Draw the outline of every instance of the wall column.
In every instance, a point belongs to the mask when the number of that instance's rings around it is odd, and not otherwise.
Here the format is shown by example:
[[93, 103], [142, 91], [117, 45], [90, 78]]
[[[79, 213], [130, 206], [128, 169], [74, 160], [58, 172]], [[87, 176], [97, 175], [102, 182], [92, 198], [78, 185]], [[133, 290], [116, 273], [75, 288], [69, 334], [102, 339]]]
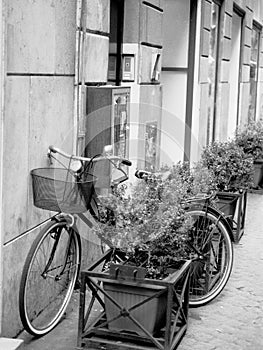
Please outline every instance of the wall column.
[[3, 100], [4, 82], [3, 78], [4, 58], [4, 47], [3, 32], [4, 24], [3, 7], [3, 3], [4, 2], [0, 1], [0, 49], [1, 47], [0, 54], [0, 335], [2, 332], [2, 296], [3, 286], [2, 282], [3, 278], [3, 265], [2, 261], [3, 261], [2, 255], [3, 241], [3, 226], [2, 215], [3, 211], [2, 200], [3, 196], [2, 195], [2, 182], [3, 176], [2, 178], [3, 168], [3, 137], [4, 139], [3, 130], [3, 124], [4, 120], [3, 115], [4, 115], [3, 110]]

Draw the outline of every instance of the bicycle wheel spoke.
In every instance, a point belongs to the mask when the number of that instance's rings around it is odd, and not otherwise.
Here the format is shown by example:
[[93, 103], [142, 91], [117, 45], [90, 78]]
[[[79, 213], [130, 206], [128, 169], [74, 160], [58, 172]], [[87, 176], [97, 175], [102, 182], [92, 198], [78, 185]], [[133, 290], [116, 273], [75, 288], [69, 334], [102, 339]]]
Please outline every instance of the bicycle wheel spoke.
[[[52, 223], [49, 227], [40, 234], [39, 238], [28, 257], [23, 272], [23, 282], [20, 289], [20, 310], [22, 322], [27, 330], [34, 335], [41, 335], [46, 333], [52, 329], [60, 320], [69, 301], [73, 291], [78, 272], [80, 255], [79, 247], [75, 232], [64, 224], [58, 223]], [[67, 257], [65, 252], [69, 252]]]
[[233, 261], [232, 243], [228, 234], [228, 231], [219, 216], [218, 217], [206, 211], [196, 209], [196, 210], [188, 211], [192, 218], [193, 226], [189, 238], [189, 248], [192, 253], [193, 261], [192, 266], [192, 273], [190, 279], [190, 306], [196, 306], [203, 305], [216, 297], [222, 290], [227, 282], [231, 272]]

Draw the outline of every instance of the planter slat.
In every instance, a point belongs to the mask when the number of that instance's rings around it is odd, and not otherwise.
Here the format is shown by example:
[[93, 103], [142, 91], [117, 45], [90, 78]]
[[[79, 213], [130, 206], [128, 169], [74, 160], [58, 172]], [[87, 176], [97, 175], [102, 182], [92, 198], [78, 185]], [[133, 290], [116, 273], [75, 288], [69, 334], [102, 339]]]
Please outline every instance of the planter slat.
[[117, 345], [115, 340], [111, 340], [103, 339], [96, 337], [95, 337], [91, 339], [93, 340], [87, 340], [85, 347], [88, 349], [97, 349], [102, 350], [100, 349], [115, 350], [156, 350], [156, 347], [149, 346], [143, 345], [138, 345], [127, 341], [125, 342], [118, 342], [118, 344]]
[[237, 192], [233, 193], [229, 192], [218, 192], [217, 195], [218, 202], [217, 203], [218, 208], [223, 212], [229, 223], [232, 229], [235, 243], [238, 243], [244, 233], [245, 221], [246, 210], [247, 200], [247, 190], [242, 192]]
[[263, 169], [263, 160], [261, 159], [259, 159], [254, 161], [254, 165], [253, 184], [253, 189], [260, 190], [262, 187]]
[[[138, 296], [134, 301], [129, 301], [126, 306], [126, 300], [116, 301], [115, 298], [118, 293], [118, 278], [109, 278], [109, 274], [105, 272], [101, 273], [89, 270], [81, 271], [81, 284], [79, 314], [78, 341], [78, 348], [85, 349], [93, 348], [96, 349], [135, 350], [171, 350], [175, 349], [186, 331], [188, 319], [189, 285], [189, 281], [190, 261], [185, 261], [181, 268], [164, 280], [158, 280], [142, 279], [139, 281], [129, 279], [120, 283], [119, 287], [124, 290], [128, 285], [128, 292], [133, 286]], [[104, 300], [102, 313], [94, 320], [94, 299]], [[149, 318], [156, 302], [157, 320], [161, 321], [159, 325], [154, 325], [149, 328]], [[92, 297], [88, 304], [86, 296], [86, 286], [91, 286]], [[113, 314], [109, 317], [107, 314], [109, 304], [114, 307]], [[140, 314], [144, 315], [146, 305], [150, 308], [146, 313], [146, 319], [140, 319]], [[158, 302], [158, 298], [162, 299], [160, 301], [166, 305], [159, 310]], [[144, 293], [145, 289], [150, 292], [141, 298], [139, 293]], [[107, 289], [104, 285], [112, 285], [113, 291]], [[123, 328], [126, 324], [128, 319], [128, 329]], [[164, 319], [161, 317], [164, 312]], [[150, 293], [151, 287], [154, 288]], [[98, 266], [96, 263], [92, 266]], [[118, 320], [117, 324], [113, 323]], [[115, 289], [117, 292], [115, 296]]]

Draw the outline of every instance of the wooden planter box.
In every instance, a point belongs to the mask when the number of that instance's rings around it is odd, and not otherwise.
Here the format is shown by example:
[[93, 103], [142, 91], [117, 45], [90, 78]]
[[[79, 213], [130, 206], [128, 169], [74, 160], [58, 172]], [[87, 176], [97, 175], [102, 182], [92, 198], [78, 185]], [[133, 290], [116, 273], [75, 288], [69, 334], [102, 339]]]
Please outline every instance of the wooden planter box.
[[[159, 291], [163, 291], [165, 287], [159, 286], [141, 284], [139, 287], [129, 283], [123, 283], [121, 284], [115, 281], [108, 281], [103, 283], [104, 291], [121, 305], [128, 309], [137, 304], [144, 302], [145, 299], [153, 297]], [[165, 317], [167, 304], [166, 293], [162, 293], [161, 295], [155, 297], [148, 302], [141, 305], [141, 307], [134, 309], [131, 314], [140, 324], [144, 328], [151, 334], [156, 334], [161, 327], [162, 329], [165, 324]], [[145, 332], [139, 327], [128, 317], [122, 316], [116, 319], [119, 314], [120, 310], [109, 298], [105, 298], [105, 305], [106, 317], [108, 321], [114, 319], [116, 320], [108, 323], [108, 329], [120, 332], [128, 331], [139, 335], [144, 336]], [[149, 312], [151, 316], [149, 318]]]
[[[80, 308], [78, 334], [78, 349], [104, 349], [125, 350], [129, 349], [138, 350], [172, 350], [176, 348], [186, 331], [188, 319], [189, 281], [190, 261], [185, 261], [180, 268], [163, 280], [144, 279], [142, 269], [129, 266], [133, 271], [124, 276], [126, 266], [120, 265], [113, 265], [110, 271], [103, 273], [93, 271], [93, 267], [81, 272]], [[86, 305], [86, 285], [92, 290], [92, 297]], [[94, 319], [94, 304], [98, 310], [98, 302], [101, 311]]]
[[238, 243], [244, 233], [245, 220], [247, 200], [247, 191], [240, 192], [234, 192], [236, 193], [228, 192], [218, 192], [216, 196], [217, 198], [217, 206], [219, 210], [223, 212], [224, 215], [227, 219], [233, 231], [234, 241], [236, 243]]
[[262, 182], [263, 178], [263, 159], [259, 159], [254, 161], [254, 166], [253, 183], [253, 187], [254, 189], [258, 189], [262, 188], [260, 186]]

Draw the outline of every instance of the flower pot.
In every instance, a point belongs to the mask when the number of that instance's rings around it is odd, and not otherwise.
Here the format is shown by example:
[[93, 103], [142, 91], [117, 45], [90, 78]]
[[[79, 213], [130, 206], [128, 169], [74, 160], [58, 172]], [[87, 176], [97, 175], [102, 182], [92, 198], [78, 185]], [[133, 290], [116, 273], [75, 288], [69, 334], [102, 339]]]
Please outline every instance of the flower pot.
[[[125, 348], [140, 349], [157, 349], [170, 350], [175, 349], [186, 332], [188, 321], [189, 283], [189, 277], [191, 261], [184, 261], [178, 269], [162, 280], [147, 279], [139, 273], [141, 268], [132, 267], [133, 273], [125, 276], [125, 265], [113, 264], [108, 271], [101, 273], [90, 270], [81, 272], [80, 306], [79, 321], [78, 344], [87, 348], [100, 348], [121, 349]], [[89, 322], [95, 298], [99, 302], [103, 309], [100, 314], [95, 320]], [[89, 301], [85, 298], [87, 284], [91, 290], [93, 296], [90, 300], [89, 305], [84, 304]], [[110, 272], [117, 270], [122, 272], [114, 275]]]
[[224, 215], [227, 219], [229, 223], [233, 233], [234, 242], [237, 243], [239, 242], [244, 232], [245, 220], [246, 213], [247, 195], [247, 190], [240, 191], [238, 192], [218, 192], [216, 196], [217, 198], [217, 207]]
[[217, 206], [219, 210], [223, 212], [226, 217], [231, 217], [233, 218], [235, 214], [236, 206], [238, 198], [238, 195], [234, 193], [228, 192], [219, 192], [216, 194], [217, 200]]
[[[145, 284], [143, 278], [146, 271], [145, 269], [127, 265], [116, 265], [112, 264], [110, 271], [111, 276], [116, 278], [116, 280], [106, 281], [103, 282], [103, 287], [106, 293], [125, 309], [128, 310], [139, 304], [139, 307], [135, 307], [129, 314], [146, 330], [151, 334], [157, 333], [160, 329], [164, 327], [166, 319], [166, 311], [168, 306], [167, 303], [167, 288], [164, 286], [156, 285], [156, 280], [148, 280], [149, 284]], [[132, 332], [142, 336], [145, 336], [145, 331], [136, 325], [136, 323], [125, 314], [123, 316], [116, 318], [120, 313], [120, 308], [109, 298], [105, 296], [105, 308], [107, 321], [109, 321], [108, 328], [120, 332]], [[173, 275], [178, 275], [178, 270], [180, 271], [179, 267], [178, 269], [163, 280], [164, 282], [168, 279], [173, 279]], [[139, 279], [135, 280], [133, 274], [135, 270]], [[114, 276], [117, 268], [118, 275]], [[181, 262], [180, 267], [184, 264], [184, 262]], [[115, 319], [114, 322], [110, 320]]]
[[[126, 284], [116, 284], [108, 282], [104, 282], [103, 286], [105, 291], [122, 306], [128, 309], [137, 304], [143, 302], [148, 298], [153, 296], [159, 291], [164, 290], [164, 287], [151, 285], [143, 285], [137, 286]], [[156, 297], [147, 302], [140, 307], [133, 310], [131, 314], [149, 333], [154, 334], [165, 325], [165, 319], [167, 303], [167, 292], [157, 297]], [[130, 318], [123, 316], [109, 323], [109, 329], [121, 332], [133, 332], [139, 335], [146, 335]], [[110, 320], [116, 317], [119, 313], [119, 308], [107, 298], [105, 298], [105, 307], [107, 320]]]
[[254, 161], [254, 165], [253, 182], [253, 188], [259, 188], [262, 182], [263, 176], [263, 159], [259, 159]]

